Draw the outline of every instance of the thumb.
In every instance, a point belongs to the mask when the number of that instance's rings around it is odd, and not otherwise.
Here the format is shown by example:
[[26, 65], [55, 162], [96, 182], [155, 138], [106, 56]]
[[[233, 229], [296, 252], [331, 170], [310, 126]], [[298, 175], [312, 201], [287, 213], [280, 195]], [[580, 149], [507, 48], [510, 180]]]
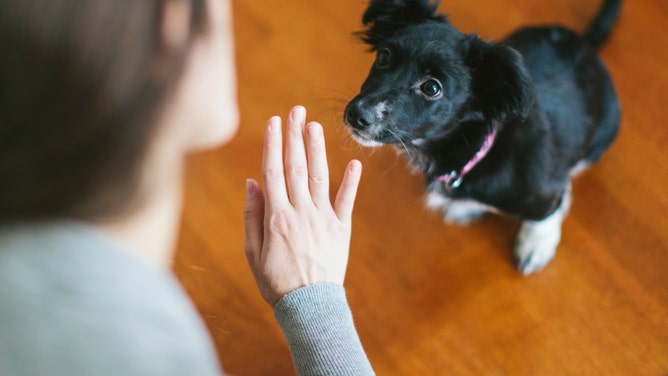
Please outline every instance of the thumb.
[[258, 183], [252, 179], [246, 179], [246, 198], [244, 210], [245, 234], [245, 244], [244, 249], [249, 262], [252, 267], [259, 262], [261, 248], [262, 248], [264, 228], [263, 230], [264, 216], [264, 197]]
[[360, 162], [356, 160], [352, 160], [348, 165], [345, 171], [343, 179], [336, 196], [335, 200], [334, 209], [337, 216], [342, 223], [349, 225], [351, 220], [352, 213], [359, 183], [361, 178], [362, 166]]

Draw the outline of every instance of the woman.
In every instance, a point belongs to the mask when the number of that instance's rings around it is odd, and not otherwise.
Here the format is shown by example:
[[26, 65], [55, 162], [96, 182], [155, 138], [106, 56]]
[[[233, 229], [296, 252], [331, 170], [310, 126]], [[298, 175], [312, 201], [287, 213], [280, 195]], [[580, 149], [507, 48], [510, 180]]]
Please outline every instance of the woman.
[[[183, 165], [186, 154], [226, 143], [237, 130], [237, 113], [229, 2], [217, 0], [20, 0], [0, 0], [0, 137], [0, 375], [206, 375], [222, 373], [210, 339], [198, 315], [169, 270], [180, 215]], [[273, 116], [267, 124], [262, 167], [265, 193], [254, 180], [247, 181], [246, 224], [246, 253], [261, 294], [272, 307], [288, 341], [298, 374], [373, 374], [355, 331], [342, 285], [346, 267], [350, 235], [350, 218], [362, 167], [357, 160], [350, 162], [333, 206], [329, 201], [327, 164], [321, 125], [314, 123], [305, 124], [306, 112], [297, 106], [288, 115], [283, 157], [281, 119]]]

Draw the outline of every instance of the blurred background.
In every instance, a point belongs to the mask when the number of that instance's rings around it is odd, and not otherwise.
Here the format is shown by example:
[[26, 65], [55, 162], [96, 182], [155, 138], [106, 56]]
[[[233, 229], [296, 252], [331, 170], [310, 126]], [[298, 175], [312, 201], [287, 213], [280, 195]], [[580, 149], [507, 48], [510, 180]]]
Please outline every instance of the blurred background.
[[[374, 58], [351, 34], [361, 28], [361, 17], [367, 3], [361, 0], [318, 1], [308, 0], [233, 0], [241, 125], [235, 140], [220, 149], [191, 157], [188, 167], [184, 218], [174, 268], [209, 327], [226, 371], [235, 375], [294, 375], [289, 351], [271, 310], [259, 296], [243, 253], [243, 212], [245, 178], [259, 179], [264, 124], [271, 115], [285, 116], [292, 105], [306, 105], [309, 119], [321, 122], [325, 128], [334, 195], [346, 163], [355, 157], [363, 162], [364, 171], [354, 216], [352, 246], [346, 286], [359, 334], [378, 375], [666, 375], [668, 368], [668, 151], [668, 48], [668, 2], [652, 0], [627, 1], [616, 29], [600, 54], [611, 72], [622, 104], [623, 115], [621, 135], [599, 164], [575, 180], [573, 207], [564, 224], [562, 241], [554, 261], [539, 274], [523, 278], [513, 267], [512, 247], [519, 223], [511, 218], [490, 215], [467, 227], [446, 226], [439, 214], [424, 210], [423, 177], [414, 174], [392, 148], [366, 149], [351, 141], [341, 121], [345, 104], [356, 94]], [[482, 39], [499, 40], [521, 25], [557, 23], [582, 31], [599, 8], [601, 0], [488, 0], [478, 1], [448, 0], [439, 8], [462, 33], [476, 32]]]

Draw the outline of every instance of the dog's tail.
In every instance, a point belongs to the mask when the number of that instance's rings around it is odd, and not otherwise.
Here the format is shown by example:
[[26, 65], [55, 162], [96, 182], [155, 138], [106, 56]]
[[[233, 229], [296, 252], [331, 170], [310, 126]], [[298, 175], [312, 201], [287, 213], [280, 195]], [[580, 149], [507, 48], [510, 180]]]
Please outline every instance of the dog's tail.
[[597, 49], [601, 47], [607, 40], [619, 16], [623, 0], [604, 0], [599, 12], [588, 28], [583, 37], [586, 42]]

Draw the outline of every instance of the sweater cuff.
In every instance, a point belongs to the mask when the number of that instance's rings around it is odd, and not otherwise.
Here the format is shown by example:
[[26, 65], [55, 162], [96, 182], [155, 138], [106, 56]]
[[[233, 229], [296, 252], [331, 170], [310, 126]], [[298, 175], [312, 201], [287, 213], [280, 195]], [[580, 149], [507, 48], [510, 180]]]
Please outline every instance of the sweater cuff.
[[365, 354], [354, 325], [352, 315], [348, 304], [343, 286], [332, 283], [321, 283], [300, 288], [283, 297], [274, 308], [274, 314], [287, 340], [298, 375], [374, 375], [373, 371]]

